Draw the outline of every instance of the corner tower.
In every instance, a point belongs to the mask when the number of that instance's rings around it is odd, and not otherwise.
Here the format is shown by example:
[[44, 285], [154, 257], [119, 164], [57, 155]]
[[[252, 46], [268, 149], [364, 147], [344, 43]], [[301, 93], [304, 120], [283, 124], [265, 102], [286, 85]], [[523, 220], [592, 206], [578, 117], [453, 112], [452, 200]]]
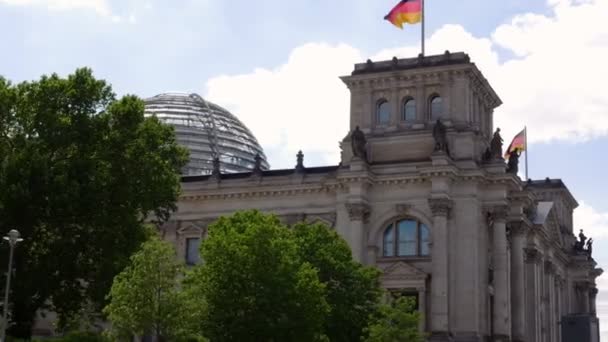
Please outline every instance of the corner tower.
[[[367, 151], [368, 161], [372, 163], [383, 162], [427, 159], [432, 152], [435, 144], [431, 133], [435, 124], [439, 119], [447, 129], [447, 141], [452, 159], [469, 159], [480, 160], [492, 136], [493, 122], [493, 110], [502, 103], [500, 99], [480, 71], [465, 53], [451, 53], [447, 51], [442, 55], [402, 59], [394, 58], [388, 61], [373, 62], [369, 59], [366, 63], [356, 64], [351, 76], [341, 77], [351, 92], [350, 131], [358, 126], [367, 138]], [[348, 164], [352, 156], [352, 152], [348, 144], [343, 144], [342, 164]]]

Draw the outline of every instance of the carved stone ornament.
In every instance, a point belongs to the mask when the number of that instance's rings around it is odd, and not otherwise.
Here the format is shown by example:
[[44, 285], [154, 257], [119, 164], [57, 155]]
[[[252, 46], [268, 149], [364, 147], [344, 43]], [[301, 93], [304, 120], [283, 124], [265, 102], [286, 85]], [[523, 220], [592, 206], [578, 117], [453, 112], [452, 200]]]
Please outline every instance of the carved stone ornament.
[[452, 201], [449, 199], [445, 198], [441, 198], [439, 199], [430, 199], [428, 200], [429, 206], [434, 217], [435, 216], [448, 216], [452, 207]]
[[510, 235], [512, 236], [516, 236], [523, 235], [525, 232], [525, 225], [520, 221], [512, 221], [507, 223], [507, 231], [508, 229]]
[[395, 207], [397, 213], [403, 215], [408, 213], [412, 206], [409, 204], [396, 204]]
[[366, 222], [369, 217], [370, 213], [370, 209], [368, 204], [363, 203], [347, 203], [346, 205], [349, 215], [351, 221], [361, 221]]
[[489, 220], [493, 222], [498, 221], [505, 221], [508, 215], [509, 210], [508, 206], [504, 205], [496, 205], [498, 206], [493, 206], [489, 207], [485, 210], [487, 210]]
[[524, 248], [524, 262], [527, 263], [539, 263], [541, 260], [541, 255], [539, 251], [535, 248]]

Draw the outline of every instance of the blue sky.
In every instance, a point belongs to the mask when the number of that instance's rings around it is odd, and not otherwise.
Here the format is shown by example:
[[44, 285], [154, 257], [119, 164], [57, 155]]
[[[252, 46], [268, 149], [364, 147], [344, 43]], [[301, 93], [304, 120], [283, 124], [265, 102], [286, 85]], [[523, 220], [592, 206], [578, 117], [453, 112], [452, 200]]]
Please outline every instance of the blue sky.
[[[349, 73], [353, 63], [372, 59], [415, 56], [419, 42], [419, 27], [407, 27], [402, 32], [381, 19], [397, 0], [319, 0], [297, 1], [260, 0], [255, 2], [231, 0], [0, 0], [0, 74], [16, 82], [38, 78], [42, 74], [56, 72], [64, 75], [81, 66], [92, 67], [97, 76], [109, 80], [119, 94], [132, 93], [145, 97], [168, 91], [197, 92], [232, 111], [249, 126], [265, 148], [273, 167], [293, 167], [297, 150], [304, 149], [307, 165], [336, 164], [338, 156], [338, 141], [347, 134], [348, 93], [337, 77]], [[605, 156], [608, 145], [608, 96], [605, 92], [605, 81], [608, 77], [608, 29], [603, 18], [608, 11], [608, 0], [463, 0], [457, 1], [427, 0], [427, 42], [430, 53], [463, 50], [468, 52], [505, 102], [496, 112], [496, 121], [503, 129], [506, 141], [526, 124], [529, 128], [531, 178], [562, 177], [581, 204], [575, 224], [595, 237], [596, 260], [608, 266], [608, 200], [605, 195], [608, 183], [603, 176], [608, 167]], [[599, 284], [608, 293], [608, 279]], [[308, 132], [315, 132], [315, 139], [310, 139]]]

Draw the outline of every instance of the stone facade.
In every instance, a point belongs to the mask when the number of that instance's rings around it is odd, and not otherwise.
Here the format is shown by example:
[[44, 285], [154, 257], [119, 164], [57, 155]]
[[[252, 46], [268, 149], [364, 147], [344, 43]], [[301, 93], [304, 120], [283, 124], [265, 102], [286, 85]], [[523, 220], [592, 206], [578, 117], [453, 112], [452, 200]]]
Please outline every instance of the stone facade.
[[[287, 223], [321, 221], [339, 232], [350, 245], [355, 259], [381, 268], [383, 285], [388, 289], [418, 295], [418, 307], [422, 314], [421, 330], [428, 332], [432, 341], [509, 341], [544, 342], [561, 341], [559, 321], [567, 314], [595, 315], [596, 278], [602, 272], [586, 250], [574, 251], [572, 212], [578, 204], [561, 180], [522, 181], [517, 175], [507, 173], [503, 158], [483, 158], [493, 134], [493, 109], [501, 104], [501, 100], [465, 53], [447, 53], [443, 55], [357, 64], [352, 75], [341, 78], [351, 92], [350, 130], [360, 127], [365, 136], [365, 158], [354, 157], [349, 133], [340, 145], [342, 151], [340, 165], [325, 167], [306, 167], [305, 163], [296, 169], [260, 171], [247, 173], [184, 177], [177, 213], [161, 229], [165, 238], [175, 243], [182, 258], [187, 258], [188, 239], [204, 238], [208, 224], [219, 217], [239, 210], [254, 209], [276, 214]], [[448, 149], [436, 151], [433, 130], [437, 118], [444, 124]], [[389, 115], [379, 120], [379, 106]], [[410, 100], [409, 111], [405, 116], [405, 104]]]

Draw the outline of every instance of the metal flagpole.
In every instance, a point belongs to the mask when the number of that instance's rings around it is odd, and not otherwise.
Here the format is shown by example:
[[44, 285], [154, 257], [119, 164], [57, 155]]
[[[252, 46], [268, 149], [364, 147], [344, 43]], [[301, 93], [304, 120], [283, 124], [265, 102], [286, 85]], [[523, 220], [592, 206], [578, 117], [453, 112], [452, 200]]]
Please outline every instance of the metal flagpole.
[[525, 141], [525, 155], [526, 173], [526, 182], [529, 178], [528, 177], [528, 155], [529, 151], [528, 146], [527, 131], [527, 127], [526, 125], [524, 129]]
[[422, 14], [421, 21], [421, 53], [423, 57], [425, 54], [425, 0], [421, 0], [421, 16]]

